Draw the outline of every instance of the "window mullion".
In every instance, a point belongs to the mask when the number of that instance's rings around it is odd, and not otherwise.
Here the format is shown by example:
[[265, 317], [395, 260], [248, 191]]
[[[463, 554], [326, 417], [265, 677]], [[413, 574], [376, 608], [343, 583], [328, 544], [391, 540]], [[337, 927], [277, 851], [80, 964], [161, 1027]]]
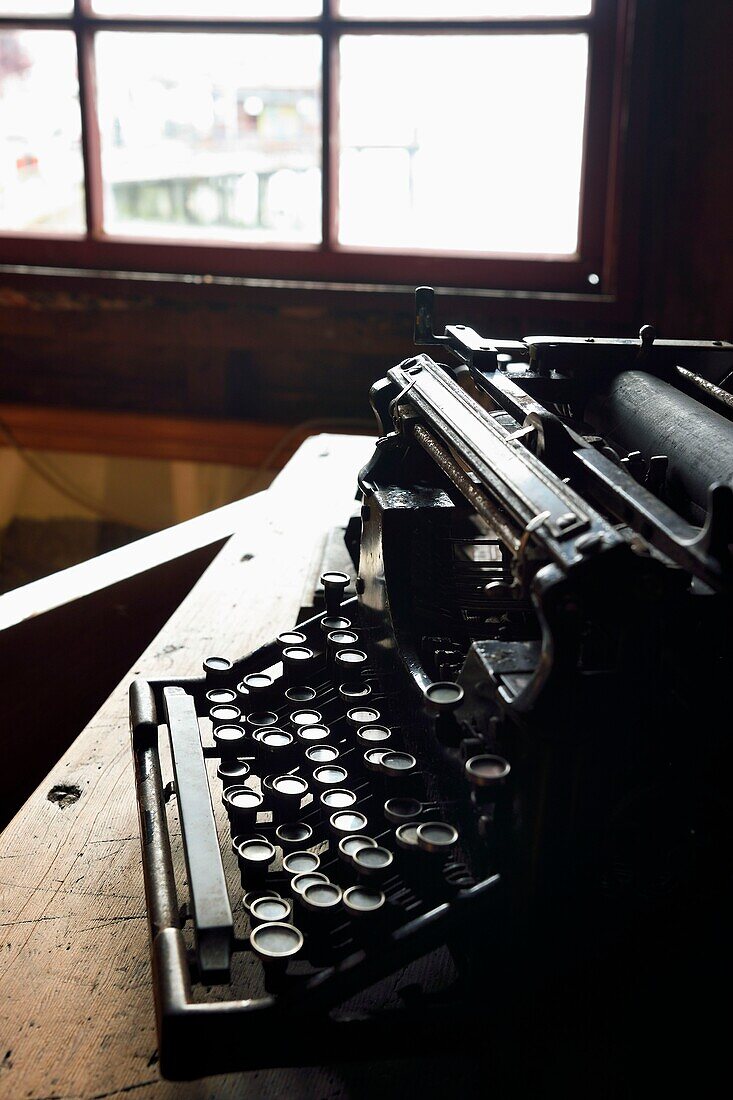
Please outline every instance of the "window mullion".
[[84, 171], [87, 235], [94, 238], [101, 235], [103, 224], [103, 196], [99, 129], [96, 102], [96, 86], [94, 62], [94, 33], [92, 27], [84, 18], [88, 11], [88, 0], [74, 0], [74, 23], [76, 39], [81, 121], [81, 134]]
[[323, 0], [322, 20], [322, 86], [321, 90], [322, 104], [321, 147], [322, 229], [322, 249], [328, 251], [332, 248], [335, 217], [334, 158], [336, 154], [335, 144], [336, 136], [333, 123], [336, 106], [334, 80], [334, 60], [332, 0]]

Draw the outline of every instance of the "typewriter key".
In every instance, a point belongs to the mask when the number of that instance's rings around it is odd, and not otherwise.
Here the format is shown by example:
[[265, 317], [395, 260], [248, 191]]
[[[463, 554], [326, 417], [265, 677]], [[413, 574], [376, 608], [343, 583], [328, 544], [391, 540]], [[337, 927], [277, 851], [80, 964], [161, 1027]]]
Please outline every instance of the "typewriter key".
[[299, 742], [309, 746], [325, 741], [330, 737], [331, 733], [330, 728], [324, 724], [316, 723], [318, 724], [299, 726], [296, 730], [296, 736]]
[[229, 704], [236, 703], [237, 696], [234, 690], [227, 688], [217, 688], [206, 692], [206, 699], [213, 704]]
[[312, 883], [320, 882], [325, 883], [329, 881], [327, 877], [323, 872], [317, 871], [312, 871], [295, 875], [290, 881], [290, 890], [295, 898], [308, 886]]
[[420, 813], [422, 809], [422, 803], [415, 799], [411, 798], [389, 798], [384, 805], [384, 814], [386, 819], [392, 823], [397, 824], [408, 822], [417, 817]]
[[298, 953], [303, 945], [303, 937], [301, 932], [291, 924], [287, 924], [279, 922], [268, 922], [257, 926], [250, 935], [250, 943], [255, 952], [265, 960], [284, 960]]
[[347, 704], [356, 699], [362, 699], [368, 696], [372, 693], [372, 688], [370, 684], [357, 681], [344, 683], [339, 686], [338, 691], [340, 698]]
[[319, 856], [312, 852], [306, 850], [302, 851], [295, 851], [290, 853], [284, 857], [282, 866], [284, 871], [292, 876], [317, 870], [320, 865], [320, 860]]
[[246, 746], [246, 733], [240, 726], [224, 724], [213, 728], [213, 739], [220, 753], [223, 758], [234, 758], [241, 755]]
[[346, 715], [348, 726], [353, 730], [357, 730], [363, 726], [379, 722], [380, 714], [376, 709], [369, 707], [360, 706], [351, 708]]
[[288, 759], [295, 744], [293, 735], [276, 727], [264, 727], [259, 734], [258, 739], [269, 765], [277, 761], [284, 761]]
[[300, 822], [285, 822], [277, 827], [275, 831], [275, 836], [283, 848], [288, 847], [299, 847], [311, 840], [313, 833], [312, 827], [306, 823]]
[[365, 829], [367, 825], [367, 819], [361, 812], [351, 809], [342, 811], [338, 811], [332, 814], [329, 820], [330, 829], [333, 834], [340, 837], [350, 834], [358, 833]]
[[417, 829], [421, 826], [419, 822], [409, 822], [401, 824], [395, 831], [395, 840], [397, 845], [405, 851], [414, 852], [418, 851]]
[[425, 698], [430, 708], [435, 712], [441, 712], [452, 711], [463, 701], [464, 693], [460, 685], [451, 681], [439, 681], [431, 684], [424, 690]]
[[312, 687], [306, 686], [294, 686], [286, 689], [285, 696], [289, 701], [296, 703], [306, 703], [312, 701], [316, 696], [316, 691]]
[[334, 672], [341, 673], [345, 678], [354, 680], [358, 678], [361, 672], [367, 665], [367, 655], [363, 650], [355, 648], [344, 648], [336, 651], [334, 655]]
[[288, 922], [292, 915], [292, 901], [277, 897], [265, 897], [261, 896], [253, 901], [249, 911], [252, 925], [255, 926], [270, 922]]
[[307, 885], [300, 894], [299, 900], [306, 909], [312, 912], [333, 913], [342, 901], [342, 892], [340, 887], [330, 882], [315, 882]]
[[487, 754], [475, 756], [466, 761], [465, 768], [467, 778], [474, 785], [480, 787], [494, 786], [504, 780], [511, 770], [508, 762], [500, 756]]
[[387, 750], [381, 749], [376, 749], [372, 748], [367, 750], [363, 755], [363, 764], [366, 769], [373, 772], [379, 772], [381, 768], [381, 761]]
[[251, 906], [258, 900], [264, 898], [279, 898], [280, 896], [275, 890], [254, 889], [246, 892], [243, 896], [243, 906], [248, 913], [251, 911]]
[[334, 761], [339, 757], [339, 751], [336, 746], [328, 744], [313, 744], [308, 747], [305, 752], [305, 758], [312, 764], [316, 766]]
[[346, 573], [339, 571], [327, 571], [321, 576], [320, 580], [323, 585], [327, 616], [338, 615], [344, 596], [345, 591], [349, 584], [350, 578]]
[[345, 782], [348, 777], [348, 773], [343, 767], [332, 764], [328, 764], [314, 769], [313, 778], [315, 782], [323, 786], [336, 786]]
[[217, 767], [217, 777], [222, 781], [225, 786], [238, 785], [242, 785], [243, 781], [250, 772], [250, 767], [247, 761], [234, 758], [230, 760], [221, 760]]
[[234, 785], [224, 789], [222, 801], [228, 813], [232, 827], [238, 831], [240, 827], [245, 827], [255, 820], [258, 811], [262, 809], [263, 799], [261, 794], [251, 788], [244, 785]]
[[303, 709], [294, 711], [290, 715], [290, 720], [292, 724], [298, 727], [303, 726], [309, 726], [322, 723], [322, 715], [316, 710]]
[[378, 846], [364, 846], [357, 849], [351, 856], [352, 863], [359, 874], [365, 877], [382, 877], [390, 871], [394, 862], [394, 855], [387, 847]]
[[281, 648], [304, 645], [307, 640], [306, 635], [299, 631], [287, 631], [278, 635], [277, 641]]
[[357, 732], [357, 742], [363, 749], [379, 746], [386, 748], [385, 743], [391, 739], [391, 732], [389, 728], [383, 725], [373, 724], [360, 726]]
[[253, 701], [263, 701], [268, 698], [272, 693], [274, 682], [273, 677], [266, 673], [254, 673], [244, 677], [239, 687], [247, 690], [248, 694]]
[[347, 618], [337, 615], [323, 617], [320, 622], [320, 626], [321, 630], [326, 637], [334, 630], [345, 630], [351, 627], [351, 621]]
[[308, 679], [313, 667], [315, 655], [313, 650], [306, 646], [286, 646], [282, 652], [282, 657], [284, 673], [288, 683], [292, 685], [301, 684]]
[[241, 873], [243, 884], [252, 881], [256, 881], [263, 878], [267, 872], [276, 855], [275, 847], [267, 841], [254, 838], [243, 842], [237, 847], [237, 857]]
[[418, 846], [422, 851], [432, 854], [448, 854], [457, 842], [458, 838], [458, 830], [450, 824], [438, 821], [431, 821], [420, 824], [417, 828], [416, 837]]
[[233, 723], [238, 722], [241, 717], [241, 712], [239, 708], [231, 704], [217, 704], [210, 709], [209, 716], [213, 724]]
[[355, 804], [357, 800], [357, 796], [354, 792], [344, 788], [337, 788], [324, 791], [320, 796], [320, 803], [329, 814], [339, 809], [345, 809]]
[[417, 763], [415, 757], [406, 752], [388, 751], [383, 754], [379, 763], [379, 769], [383, 775], [391, 779], [395, 779], [408, 776], [415, 771]]
[[335, 630], [328, 633], [326, 640], [326, 652], [329, 664], [333, 664], [333, 659], [336, 652], [341, 649], [347, 647], [355, 647], [359, 642], [358, 636], [353, 630]]
[[233, 667], [232, 662], [223, 657], [212, 656], [206, 658], [203, 663], [203, 669], [207, 681], [220, 682], [227, 679]]
[[271, 779], [270, 787], [273, 801], [281, 813], [288, 816], [297, 816], [300, 810], [302, 800], [308, 792], [308, 785], [305, 779], [297, 775], [284, 774]]
[[339, 842], [338, 847], [338, 851], [340, 858], [351, 864], [352, 856], [359, 850], [364, 847], [377, 847], [377, 841], [370, 837], [358, 834], [343, 837]]
[[233, 853], [237, 856], [240, 845], [251, 840], [257, 840], [265, 842], [268, 840], [264, 834], [254, 833], [248, 833], [244, 834], [238, 834], [233, 836], [231, 842], [231, 848]]
[[272, 711], [262, 710], [252, 712], [246, 716], [246, 724], [253, 730], [257, 730], [269, 726], [277, 726], [278, 718], [276, 713]]
[[343, 906], [350, 916], [360, 917], [376, 913], [384, 909], [386, 902], [385, 894], [378, 889], [357, 884], [346, 889], [343, 894]]

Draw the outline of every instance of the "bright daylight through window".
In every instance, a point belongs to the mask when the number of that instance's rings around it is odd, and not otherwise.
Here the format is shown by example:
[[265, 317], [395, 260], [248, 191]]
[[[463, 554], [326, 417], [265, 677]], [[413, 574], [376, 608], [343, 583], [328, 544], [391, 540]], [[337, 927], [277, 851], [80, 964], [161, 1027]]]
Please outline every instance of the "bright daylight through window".
[[597, 0], [394, 0], [332, 0], [325, 14], [318, 0], [59, 0], [0, 0], [0, 234], [80, 236], [92, 241], [177, 242], [303, 248], [345, 253], [376, 251], [571, 257], [579, 252], [589, 105], [588, 76]]

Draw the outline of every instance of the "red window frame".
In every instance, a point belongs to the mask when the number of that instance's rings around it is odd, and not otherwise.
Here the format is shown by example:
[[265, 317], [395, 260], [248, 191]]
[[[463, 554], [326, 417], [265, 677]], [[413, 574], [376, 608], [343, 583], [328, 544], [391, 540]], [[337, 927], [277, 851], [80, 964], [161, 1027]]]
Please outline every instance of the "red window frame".
[[[193, 19], [110, 17], [93, 14], [90, 0], [75, 0], [72, 15], [51, 17], [0, 17], [0, 29], [72, 29], [77, 47], [87, 230], [83, 235], [7, 232], [0, 234], [0, 260], [5, 263], [132, 271], [154, 271], [277, 279], [416, 284], [427, 281], [447, 286], [572, 292], [607, 291], [615, 279], [612, 240], [618, 214], [618, 167], [623, 134], [626, 50], [633, 0], [594, 0], [590, 16], [571, 18], [409, 20], [341, 18], [337, 13], [337, 0], [324, 0], [320, 17], [297, 19]], [[589, 35], [589, 62], [580, 204], [578, 253], [567, 257], [367, 249], [341, 245], [336, 241], [336, 211], [338, 168], [338, 103], [334, 90], [338, 84], [338, 44], [341, 34], [562, 33], [581, 30]], [[124, 238], [104, 233], [99, 130], [96, 111], [94, 37], [97, 30], [179, 31], [320, 34], [322, 42], [322, 242], [317, 245], [235, 244]], [[471, 167], [469, 149], [460, 155], [461, 168]]]

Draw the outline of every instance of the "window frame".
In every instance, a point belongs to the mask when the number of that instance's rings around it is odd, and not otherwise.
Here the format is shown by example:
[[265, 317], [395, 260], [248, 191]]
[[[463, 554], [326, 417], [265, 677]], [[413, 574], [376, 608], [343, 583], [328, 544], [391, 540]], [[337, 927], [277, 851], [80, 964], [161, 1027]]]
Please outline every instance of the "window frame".
[[[164, 271], [172, 273], [327, 282], [416, 284], [427, 281], [445, 286], [574, 293], [613, 293], [616, 280], [616, 257], [612, 242], [619, 217], [620, 163], [626, 119], [627, 67], [633, 0], [595, 0], [589, 16], [566, 18], [414, 20], [345, 18], [335, 14], [337, 0], [324, 0], [321, 16], [290, 19], [115, 17], [93, 14], [90, 0], [75, 0], [72, 14], [57, 16], [0, 16], [0, 29], [62, 29], [74, 32], [77, 52], [87, 232], [79, 234], [0, 230], [0, 255], [3, 263], [125, 271]], [[509, 255], [341, 246], [336, 239], [338, 180], [338, 45], [341, 34], [562, 33], [581, 30], [590, 37], [581, 180], [578, 251], [571, 256]], [[124, 237], [103, 232], [103, 191], [96, 97], [94, 38], [96, 31], [114, 31], [317, 34], [322, 42], [322, 240], [320, 244], [235, 243]], [[456, 153], [456, 164], [470, 164], [470, 150]]]

